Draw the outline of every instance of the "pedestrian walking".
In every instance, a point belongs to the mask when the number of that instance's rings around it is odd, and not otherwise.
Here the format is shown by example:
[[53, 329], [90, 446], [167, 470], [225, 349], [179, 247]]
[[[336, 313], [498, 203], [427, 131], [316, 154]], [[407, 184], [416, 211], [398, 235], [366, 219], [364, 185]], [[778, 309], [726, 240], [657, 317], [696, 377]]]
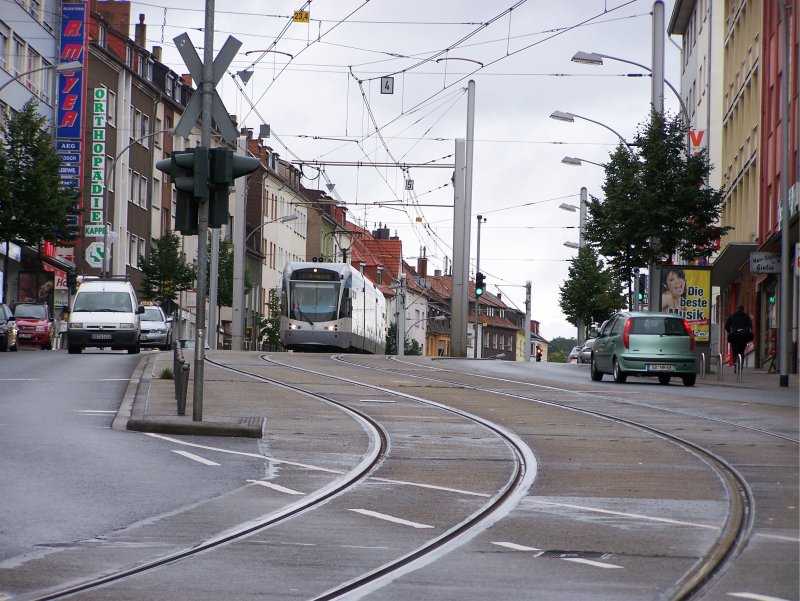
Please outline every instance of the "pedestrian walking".
[[56, 348], [61, 349], [65, 347], [65, 341], [67, 333], [68, 327], [68, 316], [66, 310], [62, 310], [59, 316], [58, 320], [57, 329]]
[[734, 366], [734, 371], [736, 373], [739, 355], [743, 359], [745, 350], [748, 343], [754, 339], [753, 326], [750, 316], [746, 313], [743, 305], [739, 305], [736, 312], [730, 315], [725, 323], [725, 330], [727, 333], [731, 349], [731, 360]]

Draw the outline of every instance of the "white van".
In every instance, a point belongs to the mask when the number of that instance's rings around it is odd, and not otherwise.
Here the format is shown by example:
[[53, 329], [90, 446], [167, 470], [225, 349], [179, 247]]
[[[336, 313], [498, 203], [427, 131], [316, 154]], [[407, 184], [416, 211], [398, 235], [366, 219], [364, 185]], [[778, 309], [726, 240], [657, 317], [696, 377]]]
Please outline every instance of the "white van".
[[86, 347], [109, 347], [113, 350], [126, 350], [131, 354], [140, 353], [140, 316], [144, 311], [144, 307], [140, 305], [133, 287], [124, 277], [93, 278], [85, 277], [81, 281], [71, 306], [68, 319], [67, 344], [68, 354], [78, 354]]

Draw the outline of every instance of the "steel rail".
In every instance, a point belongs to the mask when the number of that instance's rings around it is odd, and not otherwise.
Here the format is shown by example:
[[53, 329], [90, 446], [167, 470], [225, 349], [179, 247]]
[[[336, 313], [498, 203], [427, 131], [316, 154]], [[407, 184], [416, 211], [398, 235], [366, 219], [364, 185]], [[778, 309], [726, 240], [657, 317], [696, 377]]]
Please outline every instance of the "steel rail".
[[[478, 386], [391, 369], [366, 365], [352, 361], [345, 361], [339, 356], [336, 360], [363, 368], [392, 373], [401, 373], [406, 376], [434, 382], [450, 384], [483, 392], [539, 403], [589, 415], [631, 427], [654, 435], [664, 440], [675, 444], [704, 461], [719, 477], [727, 493], [729, 504], [726, 519], [714, 544], [675, 584], [672, 590], [661, 597], [672, 601], [687, 601], [700, 595], [705, 589], [745, 547], [753, 526], [754, 497], [746, 481], [731, 464], [718, 455], [690, 441], [646, 424], [599, 411], [576, 407], [548, 399], [538, 399], [522, 394]], [[413, 362], [403, 362], [418, 367]], [[437, 371], [450, 371], [437, 368]]]

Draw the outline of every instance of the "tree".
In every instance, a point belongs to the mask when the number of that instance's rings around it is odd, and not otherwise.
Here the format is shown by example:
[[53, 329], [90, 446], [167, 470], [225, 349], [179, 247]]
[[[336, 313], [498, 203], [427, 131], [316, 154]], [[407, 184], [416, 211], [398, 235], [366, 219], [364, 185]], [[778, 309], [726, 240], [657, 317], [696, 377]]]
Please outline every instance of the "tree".
[[564, 355], [568, 355], [572, 348], [577, 345], [577, 340], [573, 338], [556, 337], [550, 341], [548, 349], [548, 360], [549, 362], [551, 357], [554, 352], [565, 354]]
[[657, 263], [679, 252], [684, 262], [711, 256], [715, 242], [731, 228], [717, 226], [723, 201], [723, 192], [704, 185], [708, 178], [710, 167], [705, 149], [695, 155], [686, 155], [686, 129], [679, 117], [672, 117], [653, 111], [648, 122], [639, 126], [635, 139], [635, 151], [621, 145], [612, 154], [607, 164], [603, 188], [605, 199], [590, 198], [585, 236], [590, 245], [606, 258], [621, 280], [629, 281], [638, 267]]
[[[34, 99], [25, 104], [21, 111], [14, 114], [0, 125], [0, 241], [34, 246], [43, 241], [57, 242], [63, 245], [74, 241], [78, 233], [79, 189], [75, 187], [62, 187], [59, 171], [61, 159], [53, 144], [52, 133], [46, 129], [46, 119], [37, 113], [38, 105]], [[6, 252], [4, 272], [8, 273], [7, 265], [8, 257]]]
[[196, 268], [184, 260], [180, 252], [180, 237], [173, 232], [167, 232], [155, 242], [148, 257], [140, 257], [140, 265], [145, 277], [142, 286], [142, 295], [146, 299], [158, 302], [162, 307], [166, 307], [170, 313], [174, 310], [180, 292], [192, 289], [196, 278]]
[[579, 321], [582, 320], [586, 328], [590, 329], [595, 324], [600, 324], [626, 305], [626, 301], [622, 293], [623, 286], [617, 274], [612, 269], [606, 268], [593, 249], [585, 246], [580, 248], [577, 256], [572, 260], [568, 272], [568, 278], [560, 289], [560, 306], [568, 321], [577, 327]]
[[282, 345], [280, 328], [281, 320], [281, 305], [280, 298], [275, 289], [269, 291], [269, 300], [267, 306], [267, 317], [258, 317], [259, 339], [262, 343], [266, 345], [268, 350], [278, 349]]
[[[233, 245], [231, 241], [226, 239], [221, 239], [219, 248], [217, 302], [217, 307], [233, 307], [233, 261], [234, 263]], [[248, 271], [245, 269], [244, 278], [245, 295], [249, 293], [253, 287], [253, 282]], [[211, 273], [210, 267], [211, 245], [208, 245], [209, 259], [209, 268], [208, 273]]]
[[[387, 332], [386, 349], [386, 355], [393, 355], [397, 354], [397, 323], [392, 323], [389, 327]], [[414, 355], [422, 355], [422, 348], [416, 340], [409, 341], [406, 338], [404, 348], [404, 354], [409, 356]]]

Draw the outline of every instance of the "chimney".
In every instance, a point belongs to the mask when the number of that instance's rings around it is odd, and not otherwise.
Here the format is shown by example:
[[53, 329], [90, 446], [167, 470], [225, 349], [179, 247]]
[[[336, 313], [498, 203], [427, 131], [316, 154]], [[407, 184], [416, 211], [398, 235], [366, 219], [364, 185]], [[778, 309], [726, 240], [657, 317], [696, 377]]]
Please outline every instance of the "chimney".
[[417, 271], [420, 277], [423, 278], [427, 277], [427, 256], [422, 256], [418, 258], [417, 265]]
[[153, 46], [153, 48], [152, 53], [154, 58], [157, 62], [161, 62], [162, 60], [162, 47], [160, 46]]
[[182, 82], [188, 87], [191, 88], [193, 87], [193, 82], [192, 78], [190, 74], [182, 74], [181, 77]]
[[145, 15], [142, 13], [140, 13], [139, 18], [139, 23], [136, 24], [135, 29], [135, 41], [136, 45], [142, 48], [146, 48], [146, 34]]
[[442, 275], [442, 271], [441, 269], [437, 269], [435, 270], [434, 271], [434, 277], [441, 277]]

